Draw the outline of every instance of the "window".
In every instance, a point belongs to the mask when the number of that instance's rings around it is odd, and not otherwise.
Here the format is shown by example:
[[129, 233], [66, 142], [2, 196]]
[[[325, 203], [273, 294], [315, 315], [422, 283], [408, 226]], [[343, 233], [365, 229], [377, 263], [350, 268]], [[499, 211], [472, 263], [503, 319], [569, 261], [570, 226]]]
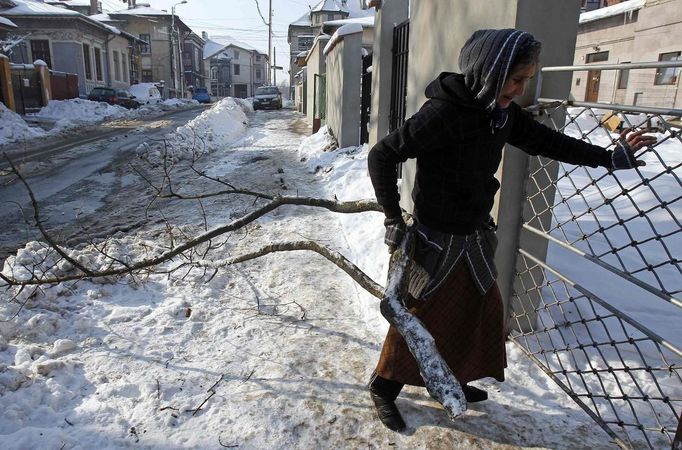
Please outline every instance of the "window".
[[120, 58], [120, 54], [119, 52], [114, 50], [113, 53], [114, 76], [114, 80], [121, 80], [121, 71]]
[[[657, 69], [654, 82], [655, 85], [673, 85], [677, 83], [679, 71], [679, 68], [668, 67], [666, 68], [661, 68]], [[678, 52], [671, 52], [659, 54], [659, 61], [679, 61], [681, 52], [677, 51]]]
[[624, 69], [619, 71], [617, 89], [626, 89], [627, 87], [628, 82], [629, 78], [629, 69]]
[[329, 13], [328, 15], [327, 13], [327, 20], [330, 21], [334, 20], [334, 14]]
[[144, 70], [144, 68], [141, 72], [141, 81], [144, 82], [153, 82], [153, 79], [152, 70]]
[[146, 44], [141, 44], [140, 46], [140, 50], [142, 54], [150, 54], [151, 52], [151, 48], [150, 41], [151, 43], [150, 34], [140, 34], [139, 37], [142, 40], [146, 42]]
[[234, 67], [234, 75], [240, 75], [240, 66], [239, 64], [235, 64]]
[[50, 54], [49, 41], [47, 40], [31, 40], [31, 52], [34, 63], [37, 60], [42, 60], [47, 64], [49, 68], [53, 68], [52, 66]]
[[127, 82], [128, 82], [128, 65], [127, 56], [126, 54], [122, 54], [122, 81]]
[[260, 79], [262, 75], [262, 73], [260, 69], [256, 69], [255, 73], [256, 79]]
[[238, 50], [234, 50], [233, 54], [234, 58], [234, 59], [238, 60], [240, 56], [239, 52]]
[[261, 55], [258, 55], [258, 53], [255, 57], [255, 61], [258, 62], [262, 61], [261, 60]]
[[298, 50], [300, 51], [304, 51], [309, 49], [312, 47], [314, 39], [312, 36], [299, 36], [298, 39]]
[[586, 59], [587, 64], [591, 63], [604, 62], [608, 60], [609, 51], [605, 51], [603, 52], [602, 52], [587, 54]]
[[96, 79], [99, 81], [103, 81], [102, 63], [101, 58], [101, 51], [99, 48], [95, 48], [94, 51], [95, 59]]
[[90, 51], [90, 46], [86, 44], [83, 44], [83, 54], [85, 70], [85, 75], [86, 79], [92, 79], [92, 71]]

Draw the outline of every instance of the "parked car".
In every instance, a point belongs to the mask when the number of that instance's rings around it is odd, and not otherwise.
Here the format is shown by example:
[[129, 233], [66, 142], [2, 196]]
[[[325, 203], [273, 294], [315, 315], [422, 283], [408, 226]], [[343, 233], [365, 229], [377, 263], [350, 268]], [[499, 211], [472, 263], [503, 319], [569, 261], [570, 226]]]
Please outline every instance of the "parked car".
[[97, 87], [92, 90], [88, 96], [88, 100], [95, 101], [105, 102], [112, 105], [119, 105], [129, 109], [135, 109], [139, 108], [140, 104], [136, 99], [137, 98], [126, 89], [118, 89], [103, 87]]
[[206, 88], [201, 87], [197, 87], [196, 89], [195, 87], [194, 93], [192, 97], [192, 99], [197, 101], [200, 103], [211, 103], [210, 95], [209, 94]]
[[257, 88], [253, 102], [253, 108], [254, 110], [270, 108], [277, 109], [282, 109], [282, 94], [276, 86], [262, 86]]
[[162, 103], [163, 99], [159, 90], [154, 83], [138, 83], [130, 86], [129, 91], [135, 96], [137, 101], [142, 104], [150, 104], [152, 105]]

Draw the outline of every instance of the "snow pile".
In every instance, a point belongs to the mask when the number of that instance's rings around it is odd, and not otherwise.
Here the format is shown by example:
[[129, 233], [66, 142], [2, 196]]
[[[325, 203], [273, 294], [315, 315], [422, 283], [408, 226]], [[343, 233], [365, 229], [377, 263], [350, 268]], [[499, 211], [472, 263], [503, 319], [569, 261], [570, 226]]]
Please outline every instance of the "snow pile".
[[35, 116], [41, 119], [52, 119], [57, 120], [55, 127], [61, 130], [68, 128], [85, 124], [92, 124], [101, 122], [107, 120], [121, 118], [130, 115], [130, 111], [123, 107], [118, 105], [113, 105], [103, 102], [98, 102], [82, 99], [71, 99], [67, 100], [51, 100], [48, 105], [42, 108]]
[[215, 104], [200, 115], [183, 126], [178, 128], [175, 133], [168, 135], [165, 141], [150, 144], [144, 143], [138, 146], [137, 152], [140, 157], [152, 163], [159, 163], [163, 158], [164, 154], [175, 162], [185, 159], [191, 159], [227, 146], [243, 136], [248, 125], [248, 121], [243, 104], [230, 97], [228, 97]]
[[190, 99], [182, 99], [174, 98], [170, 99], [164, 100], [161, 104], [162, 109], [166, 110], [181, 109], [195, 106], [200, 104], [198, 101]]
[[45, 132], [38, 128], [31, 127], [24, 121], [22, 117], [9, 109], [2, 103], [0, 101], [0, 145], [20, 141], [26, 139], [30, 139], [44, 136]]

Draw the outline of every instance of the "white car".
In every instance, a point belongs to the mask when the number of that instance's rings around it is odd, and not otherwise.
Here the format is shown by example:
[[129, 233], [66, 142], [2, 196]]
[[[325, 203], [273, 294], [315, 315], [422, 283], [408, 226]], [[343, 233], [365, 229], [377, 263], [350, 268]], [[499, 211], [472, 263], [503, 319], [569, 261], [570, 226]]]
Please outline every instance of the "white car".
[[134, 95], [136, 100], [142, 105], [146, 105], [148, 104], [153, 105], [162, 103], [163, 99], [158, 89], [154, 83], [138, 83], [140, 84], [131, 85], [128, 90]]

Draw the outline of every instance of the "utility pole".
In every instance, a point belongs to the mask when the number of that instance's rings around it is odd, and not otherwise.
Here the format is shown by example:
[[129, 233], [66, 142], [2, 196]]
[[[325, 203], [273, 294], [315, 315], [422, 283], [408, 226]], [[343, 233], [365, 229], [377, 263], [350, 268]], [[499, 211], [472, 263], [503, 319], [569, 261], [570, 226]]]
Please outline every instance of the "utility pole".
[[[272, 53], [271, 55], [272, 47], [271, 43], [272, 37], [272, 0], [269, 0], [268, 23], [268, 62], [269, 64], [272, 60]], [[270, 75], [268, 72], [269, 78], [268, 82], [270, 82]]]
[[276, 86], [277, 86], [276, 77], [276, 48], [273, 48], [273, 71], [273, 85]]

